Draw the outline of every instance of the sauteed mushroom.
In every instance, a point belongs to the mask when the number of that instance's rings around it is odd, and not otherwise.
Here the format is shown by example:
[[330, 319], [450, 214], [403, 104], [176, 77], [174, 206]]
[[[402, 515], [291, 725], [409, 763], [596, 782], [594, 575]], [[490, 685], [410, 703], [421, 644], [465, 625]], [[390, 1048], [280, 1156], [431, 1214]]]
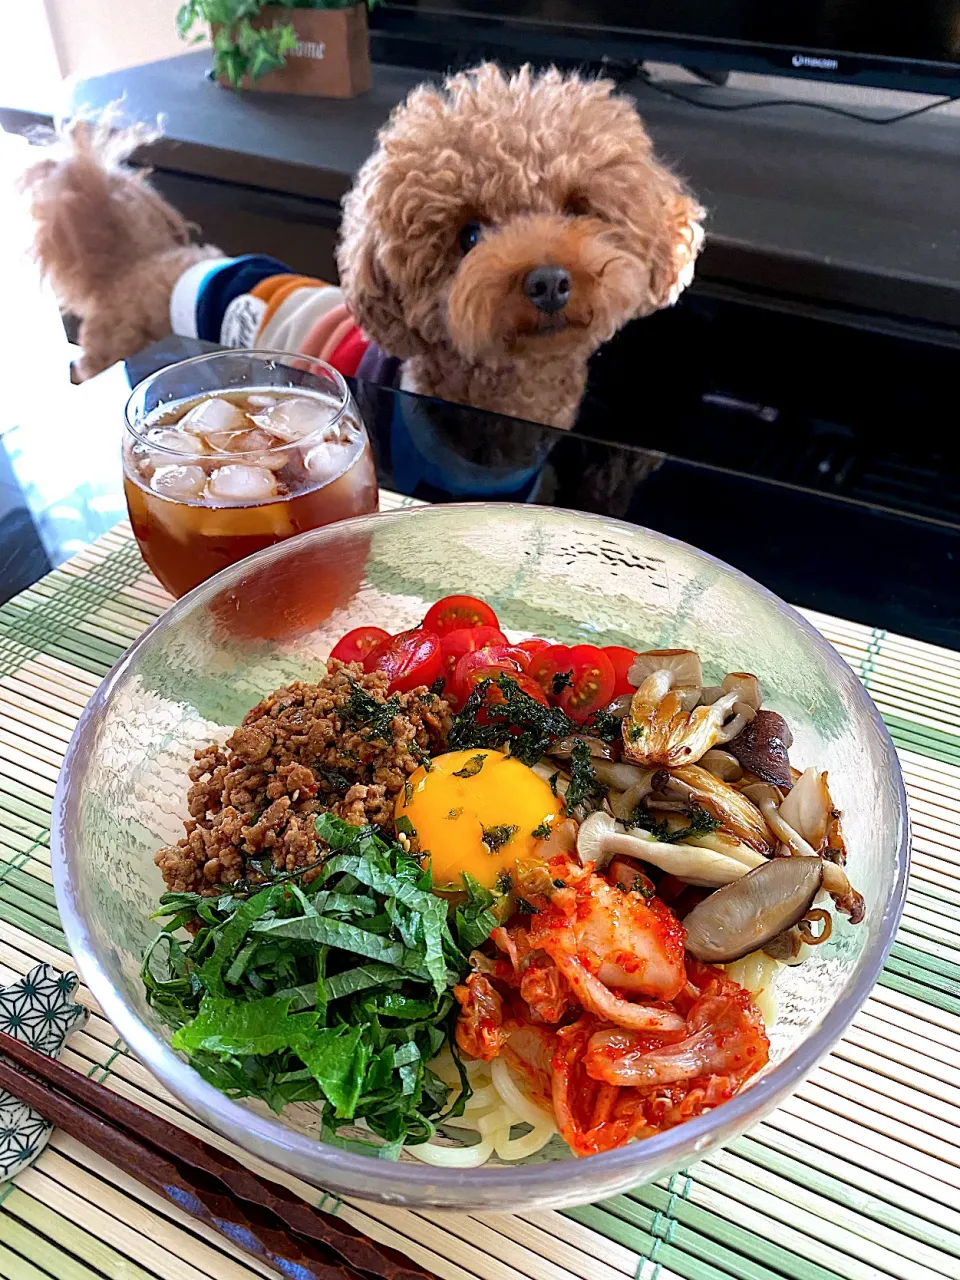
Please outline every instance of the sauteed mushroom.
[[581, 863], [592, 862], [599, 868], [606, 866], [614, 855], [622, 855], [641, 860], [675, 876], [686, 883], [702, 887], [714, 887], [728, 884], [748, 874], [750, 870], [765, 861], [762, 855], [749, 851], [750, 862], [709, 848], [690, 844], [661, 842], [635, 829], [628, 832], [621, 829], [610, 815], [597, 810], [580, 825], [577, 841], [577, 850]]
[[705, 808], [720, 823], [723, 828], [760, 853], [772, 853], [775, 848], [762, 814], [748, 797], [698, 765], [690, 765], [669, 771], [660, 770], [653, 776], [653, 791], [649, 803], [656, 808], [689, 809], [693, 807]]
[[726, 750], [712, 748], [699, 761], [700, 766], [704, 768], [725, 782], [737, 782], [743, 777], [743, 768], [735, 755]]
[[792, 784], [788, 751], [793, 742], [792, 732], [784, 719], [776, 712], [761, 709], [737, 736], [728, 741], [726, 749], [745, 769], [765, 782], [789, 792]]
[[788, 823], [822, 855], [842, 865], [847, 860], [840, 821], [841, 814], [833, 803], [828, 786], [828, 772], [810, 768], [801, 775], [780, 807], [781, 817]]
[[785, 820], [780, 810], [782, 798], [775, 786], [765, 782], [751, 784], [743, 789], [742, 794], [753, 801], [763, 815], [769, 828], [788, 848], [795, 855], [805, 857], [816, 857], [818, 851]]
[[673, 686], [701, 688], [703, 683], [701, 659], [695, 651], [679, 649], [665, 649], [648, 651], [637, 654], [628, 674], [628, 681], [638, 688], [650, 675], [660, 671], [671, 672]]
[[[819, 856], [819, 852], [791, 825], [785, 820], [779, 792], [767, 783], [756, 783], [744, 788], [743, 793], [757, 804], [770, 828], [784, 843], [793, 855], [801, 857]], [[831, 895], [837, 908], [849, 917], [852, 923], [861, 923], [866, 908], [861, 894], [854, 889], [842, 867], [840, 858], [835, 861], [829, 858], [824, 861], [823, 888]], [[830, 809], [830, 819], [839, 835], [839, 811]], [[807, 772], [816, 775], [814, 782], [819, 788], [821, 775], [813, 770]], [[825, 841], [824, 852], [829, 850]], [[825, 774], [822, 786], [825, 791]], [[800, 812], [798, 805], [794, 811]]]
[[625, 758], [640, 765], [673, 767], [695, 762], [718, 741], [724, 725], [737, 699], [735, 693], [726, 694], [713, 705], [687, 708], [692, 700], [683, 696], [689, 691], [673, 686], [674, 677], [671, 671], [662, 668], [648, 676], [634, 694], [629, 714], [622, 723]]
[[687, 950], [701, 961], [718, 964], [734, 961], [764, 946], [797, 924], [808, 912], [823, 883], [825, 863], [819, 858], [793, 857], [766, 861], [746, 875], [716, 891], [692, 910], [684, 919]]

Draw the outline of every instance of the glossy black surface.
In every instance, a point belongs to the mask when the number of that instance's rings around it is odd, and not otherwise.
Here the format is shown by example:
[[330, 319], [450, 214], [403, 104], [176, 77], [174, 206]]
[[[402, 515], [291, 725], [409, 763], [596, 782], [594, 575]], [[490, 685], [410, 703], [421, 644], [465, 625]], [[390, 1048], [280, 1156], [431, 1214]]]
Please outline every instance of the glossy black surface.
[[956, 34], [960, 5], [954, 0], [807, 0], [803, 3], [757, 3], [747, 0], [589, 0], [472, 0], [401, 0], [373, 18], [380, 30], [408, 31], [415, 39], [418, 29], [437, 42], [439, 29], [455, 47], [494, 41], [507, 52], [522, 44], [524, 54], [539, 50], [539, 62], [573, 54], [574, 38], [593, 43], [593, 58], [659, 57], [669, 61], [676, 55], [712, 52], [717, 66], [754, 71], [764, 60], [773, 71], [818, 73], [829, 79], [858, 79], [864, 83], [887, 83], [891, 74], [929, 79], [932, 71], [947, 75], [958, 66]]
[[[706, 549], [751, 575], [789, 601], [960, 649], [960, 521], [934, 520], [767, 477], [750, 476], [734, 467], [681, 459], [668, 452], [603, 441], [361, 384], [356, 387], [357, 399], [370, 433], [382, 485], [432, 502], [492, 499], [539, 503], [596, 512], [655, 528]], [[123, 387], [116, 385], [116, 434], [106, 431], [102, 445], [88, 453], [88, 474], [77, 476], [78, 493], [94, 484], [100, 496], [96, 503], [60, 501], [54, 512], [34, 510], [15, 477], [0, 475], [0, 596], [6, 599], [71, 552], [80, 536], [75, 523], [85, 519], [91, 539], [117, 518], [110, 502], [123, 503], [118, 460]], [[128, 362], [124, 382], [132, 384], [166, 364], [207, 349], [202, 343], [170, 338]], [[57, 537], [57, 510], [68, 523], [65, 536]], [[726, 438], [735, 442], [739, 433], [733, 423]]]

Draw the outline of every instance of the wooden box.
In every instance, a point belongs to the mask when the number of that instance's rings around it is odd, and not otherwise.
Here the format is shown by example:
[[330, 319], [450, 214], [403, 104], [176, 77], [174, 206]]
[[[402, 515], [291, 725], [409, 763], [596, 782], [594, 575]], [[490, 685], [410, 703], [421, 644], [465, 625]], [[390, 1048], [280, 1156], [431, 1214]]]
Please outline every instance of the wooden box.
[[[292, 24], [297, 34], [297, 45], [286, 57], [286, 66], [276, 71], [270, 72], [253, 83], [246, 76], [240, 86], [245, 90], [338, 98], [349, 98], [368, 91], [371, 79], [366, 3], [361, 3], [338, 9], [318, 9], [288, 8], [271, 5], [251, 19], [252, 25], [259, 27]], [[229, 86], [222, 77], [219, 83]]]

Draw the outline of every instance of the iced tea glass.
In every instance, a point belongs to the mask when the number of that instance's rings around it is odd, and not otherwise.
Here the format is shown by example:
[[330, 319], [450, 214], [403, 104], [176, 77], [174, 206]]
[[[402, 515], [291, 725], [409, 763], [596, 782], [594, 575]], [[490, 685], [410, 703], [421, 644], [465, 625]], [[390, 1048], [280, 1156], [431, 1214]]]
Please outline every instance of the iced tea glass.
[[178, 597], [227, 566], [267, 546], [307, 530], [377, 510], [378, 493], [375, 470], [366, 431], [343, 376], [322, 361], [300, 355], [250, 350], [234, 350], [199, 356], [163, 369], [137, 385], [127, 402], [123, 459], [125, 492], [132, 526], [145, 561], [166, 589]]

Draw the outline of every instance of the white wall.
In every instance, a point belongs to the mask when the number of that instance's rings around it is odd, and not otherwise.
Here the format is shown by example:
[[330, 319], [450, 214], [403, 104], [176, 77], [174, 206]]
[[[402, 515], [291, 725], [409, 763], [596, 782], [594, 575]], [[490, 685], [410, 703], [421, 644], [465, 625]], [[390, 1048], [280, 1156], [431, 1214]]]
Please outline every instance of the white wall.
[[176, 55], [190, 47], [176, 37], [175, 18], [181, 0], [43, 0], [49, 19], [50, 28], [62, 75], [84, 77], [103, 73]]
[[[4, 57], [2, 75], [2, 99], [4, 105], [44, 113], [55, 98], [62, 72], [44, 6], [44, 0], [19, 0], [16, 19], [18, 49], [25, 51], [25, 56], [8, 51]], [[8, 29], [7, 38], [12, 42], [13, 36]]]

